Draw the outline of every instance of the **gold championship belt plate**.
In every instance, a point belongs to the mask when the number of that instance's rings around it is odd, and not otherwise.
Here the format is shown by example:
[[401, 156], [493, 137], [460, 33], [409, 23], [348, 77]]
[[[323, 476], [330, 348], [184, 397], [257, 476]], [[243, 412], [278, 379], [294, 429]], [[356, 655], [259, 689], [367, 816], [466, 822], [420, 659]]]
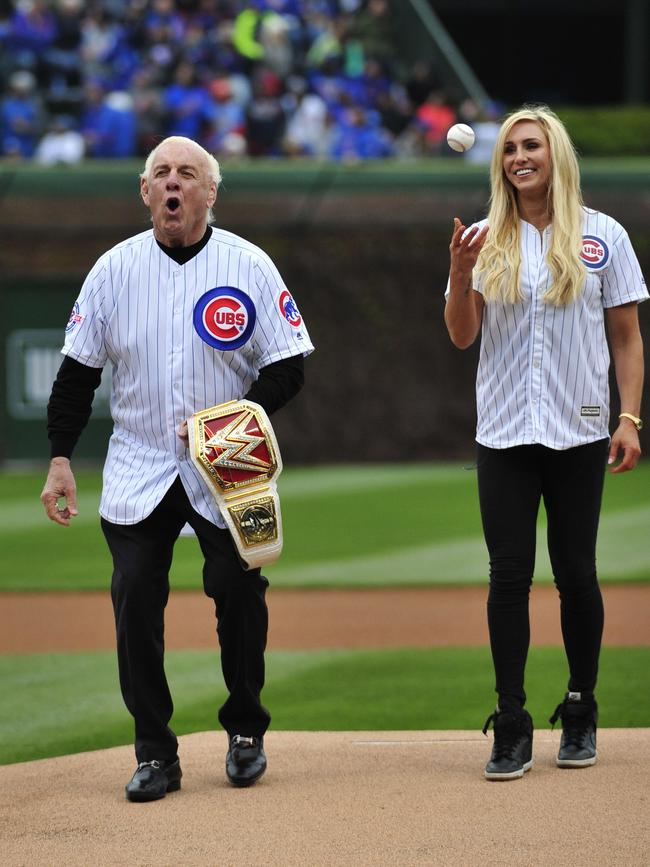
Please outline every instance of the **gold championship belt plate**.
[[283, 540], [280, 504], [276, 481], [282, 469], [282, 462], [276, 438], [266, 412], [260, 405], [248, 400], [233, 400], [194, 413], [188, 421], [189, 448], [192, 460], [211, 490], [234, 541], [240, 557], [249, 570], [275, 561], [281, 553]]

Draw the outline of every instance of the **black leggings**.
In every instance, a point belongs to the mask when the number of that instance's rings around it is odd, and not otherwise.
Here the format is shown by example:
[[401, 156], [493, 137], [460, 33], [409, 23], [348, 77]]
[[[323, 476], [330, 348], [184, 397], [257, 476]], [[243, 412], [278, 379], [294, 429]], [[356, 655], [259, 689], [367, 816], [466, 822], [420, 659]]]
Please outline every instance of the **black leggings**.
[[115, 615], [120, 683], [124, 701], [135, 721], [135, 751], [138, 762], [154, 760], [172, 761], [176, 758], [177, 738], [169, 727], [173, 706], [164, 668], [164, 611], [169, 595], [169, 573], [174, 545], [185, 522], [189, 522], [196, 532], [204, 559], [203, 580], [205, 594], [214, 600], [223, 674], [229, 696], [219, 712], [219, 720], [228, 733], [259, 737], [265, 733], [271, 717], [259, 700], [265, 677], [264, 653], [267, 639], [268, 617], [265, 595], [268, 583], [257, 568], [247, 571], [242, 568], [229, 532], [210, 523], [192, 508], [178, 477], [161, 502], [144, 521], [133, 525], [116, 525], [102, 519], [102, 527], [112, 554], [114, 567], [111, 592]]
[[560, 596], [561, 626], [569, 667], [569, 690], [592, 694], [596, 683], [604, 617], [602, 598], [596, 575], [595, 554], [597, 533], [609, 440], [605, 439], [590, 444], [560, 451], [535, 444], [503, 449], [491, 449], [479, 444], [477, 464], [480, 507], [485, 538], [490, 558], [490, 583], [487, 607], [490, 641], [500, 707], [523, 706], [525, 702], [524, 673], [530, 639], [528, 602], [535, 564], [536, 524], [540, 501], [543, 497], [548, 521], [548, 548], [555, 582]]

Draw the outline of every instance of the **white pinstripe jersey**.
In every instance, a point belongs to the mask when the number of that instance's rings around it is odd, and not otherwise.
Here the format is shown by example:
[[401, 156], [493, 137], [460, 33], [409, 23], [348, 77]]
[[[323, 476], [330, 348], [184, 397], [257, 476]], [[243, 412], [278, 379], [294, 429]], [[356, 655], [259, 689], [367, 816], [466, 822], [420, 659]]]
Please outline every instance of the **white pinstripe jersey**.
[[[521, 221], [521, 254], [520, 285], [525, 299], [518, 304], [485, 303], [476, 387], [477, 409], [477, 442], [492, 448], [504, 448], [535, 443], [560, 450], [595, 441], [609, 436], [609, 353], [605, 334], [604, 309], [647, 299], [648, 293], [640, 267], [626, 231], [612, 217], [585, 208], [582, 259], [587, 271], [584, 291], [574, 303], [561, 307], [545, 303], [543, 297], [552, 282], [546, 261], [552, 230], [550, 226], [542, 233], [529, 223]], [[474, 289], [482, 291], [480, 276], [474, 275]]]
[[261, 249], [234, 234], [213, 228], [211, 238], [198, 254], [181, 266], [160, 250], [151, 230], [125, 240], [100, 257], [86, 279], [67, 326], [63, 353], [88, 366], [101, 367], [111, 363], [113, 375], [111, 410], [114, 426], [105, 464], [100, 514], [114, 524], [133, 524], [151, 514], [179, 473], [195, 511], [219, 526], [224, 526], [218, 508], [177, 434], [179, 423], [196, 411], [225, 401], [242, 398], [263, 367], [284, 358], [312, 352], [313, 347], [300, 313], [272, 261]]

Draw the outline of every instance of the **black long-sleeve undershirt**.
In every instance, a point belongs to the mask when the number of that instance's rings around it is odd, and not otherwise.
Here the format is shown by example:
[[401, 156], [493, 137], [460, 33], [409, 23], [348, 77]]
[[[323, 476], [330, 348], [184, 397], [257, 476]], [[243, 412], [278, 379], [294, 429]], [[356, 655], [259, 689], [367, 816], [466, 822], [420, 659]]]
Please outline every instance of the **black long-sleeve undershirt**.
[[[101, 381], [102, 368], [93, 368], [66, 356], [63, 360], [54, 383], [47, 409], [47, 429], [51, 447], [51, 457], [71, 457], [75, 446], [90, 417], [94, 394]], [[269, 415], [278, 410], [300, 391], [304, 383], [304, 360], [301, 354], [272, 363], [261, 369], [259, 375], [244, 397], [261, 405]]]
[[254, 381], [244, 398], [260, 404], [269, 416], [281, 408], [300, 391], [304, 384], [304, 358], [301, 354], [280, 360], [260, 369], [258, 378]]
[[50, 442], [50, 453], [52, 458], [60, 456], [70, 458], [75, 445], [90, 416], [95, 392], [101, 381], [102, 368], [95, 368], [80, 363], [66, 356], [63, 360], [53, 385], [47, 408], [47, 429]]

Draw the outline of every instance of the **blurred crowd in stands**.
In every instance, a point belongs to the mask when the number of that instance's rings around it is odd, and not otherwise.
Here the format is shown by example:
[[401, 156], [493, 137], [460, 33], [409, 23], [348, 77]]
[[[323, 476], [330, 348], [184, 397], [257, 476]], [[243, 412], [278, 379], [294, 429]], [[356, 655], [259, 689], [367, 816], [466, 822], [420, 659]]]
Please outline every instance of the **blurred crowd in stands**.
[[[192, 137], [218, 157], [268, 157], [301, 156], [350, 162], [391, 156], [409, 158], [449, 152], [445, 144], [446, 131], [456, 120], [484, 125], [486, 142], [495, 126], [493, 109], [467, 101], [452, 107], [429, 65], [420, 61], [407, 69], [397, 64], [393, 31], [396, 0], [96, 0], [0, 0], [0, 156], [46, 163], [73, 163], [83, 158], [113, 159], [146, 155], [162, 137], [175, 134]], [[482, 159], [481, 148], [469, 152]]]

